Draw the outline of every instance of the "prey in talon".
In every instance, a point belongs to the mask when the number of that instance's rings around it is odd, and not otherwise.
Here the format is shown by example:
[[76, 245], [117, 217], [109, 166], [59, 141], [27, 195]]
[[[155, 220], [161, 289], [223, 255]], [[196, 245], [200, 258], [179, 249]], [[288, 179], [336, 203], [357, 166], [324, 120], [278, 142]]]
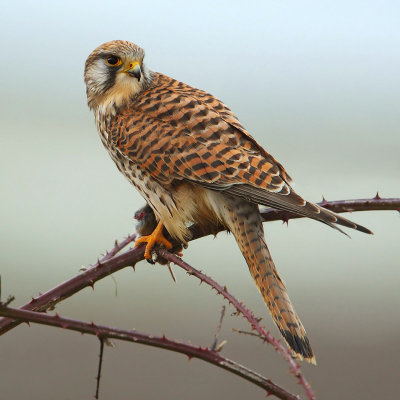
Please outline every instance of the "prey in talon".
[[[140, 209], [136, 211], [134, 217], [138, 222], [136, 225], [136, 231], [140, 236], [135, 243], [135, 247], [143, 243], [147, 243], [145, 251], [145, 257], [148, 262], [154, 263], [153, 259], [151, 254], [152, 248], [149, 248], [148, 253], [151, 253], [149, 258], [146, 257], [146, 252], [149, 245], [149, 239], [155, 231], [157, 227], [157, 220], [155, 215], [153, 211], [150, 206], [147, 204]], [[172, 250], [177, 256], [182, 256], [182, 245], [178, 244], [171, 239], [164, 236], [164, 232], [161, 233], [163, 238], [159, 244], [164, 246], [168, 250]], [[169, 263], [163, 258], [157, 255], [156, 261], [163, 265]], [[157, 244], [158, 243], [154, 243], [153, 246]], [[167, 232], [165, 233], [169, 236]]]

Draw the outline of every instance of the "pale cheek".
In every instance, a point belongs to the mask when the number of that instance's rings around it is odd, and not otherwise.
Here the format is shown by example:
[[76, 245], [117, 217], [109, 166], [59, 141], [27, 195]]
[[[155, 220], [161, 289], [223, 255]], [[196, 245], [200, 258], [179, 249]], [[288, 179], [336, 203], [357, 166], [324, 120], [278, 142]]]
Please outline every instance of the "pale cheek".
[[107, 68], [101, 60], [100, 60], [94, 64], [92, 68], [88, 71], [87, 76], [88, 74], [88, 81], [91, 85], [91, 89], [95, 92], [99, 93], [103, 90], [107, 83], [109, 77]]

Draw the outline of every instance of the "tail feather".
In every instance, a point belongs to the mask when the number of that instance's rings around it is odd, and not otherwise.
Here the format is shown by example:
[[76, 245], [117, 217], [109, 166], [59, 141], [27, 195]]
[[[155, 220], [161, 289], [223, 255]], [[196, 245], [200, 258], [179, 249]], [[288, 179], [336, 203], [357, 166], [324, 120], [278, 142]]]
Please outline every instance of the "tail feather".
[[312, 363], [315, 363], [315, 358], [304, 328], [289, 298], [286, 288], [279, 275], [276, 269], [265, 241], [261, 217], [257, 206], [253, 204], [237, 198], [229, 198], [228, 217], [229, 221], [226, 221], [229, 228], [234, 235], [239, 247], [247, 262], [251, 274], [257, 286], [261, 293], [273, 319], [285, 340], [292, 351], [297, 357], [305, 359]]

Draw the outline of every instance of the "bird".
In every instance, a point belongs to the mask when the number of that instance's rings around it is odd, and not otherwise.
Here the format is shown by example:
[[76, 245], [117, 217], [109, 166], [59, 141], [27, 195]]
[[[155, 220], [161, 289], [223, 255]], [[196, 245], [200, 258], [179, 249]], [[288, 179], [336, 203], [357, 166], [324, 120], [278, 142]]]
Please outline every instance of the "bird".
[[227, 106], [211, 94], [149, 69], [144, 62], [145, 51], [136, 44], [123, 40], [115, 40], [100, 45], [86, 59], [84, 74], [88, 106], [93, 111], [100, 138], [120, 172], [136, 187], [154, 213], [157, 223], [153, 232], [138, 239], [136, 245], [145, 244], [144, 256], [149, 261], [156, 244], [170, 249], [172, 245], [163, 232], [165, 228], [171, 238], [185, 245], [190, 238], [190, 225], [211, 226], [222, 225], [233, 234], [257, 286], [275, 323], [295, 358], [315, 363], [315, 356], [302, 323], [293, 306], [284, 283], [278, 273], [265, 240], [259, 206], [266, 206], [295, 213], [321, 222], [342, 232], [338, 225], [370, 234], [370, 230], [328, 210], [305, 200], [293, 190], [291, 178], [282, 165], [256, 141]]

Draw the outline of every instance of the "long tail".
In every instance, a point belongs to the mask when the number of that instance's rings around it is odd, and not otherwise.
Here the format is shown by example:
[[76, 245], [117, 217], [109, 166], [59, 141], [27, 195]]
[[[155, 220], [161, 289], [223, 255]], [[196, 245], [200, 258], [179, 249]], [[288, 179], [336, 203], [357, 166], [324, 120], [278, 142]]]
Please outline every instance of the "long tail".
[[229, 228], [234, 235], [239, 247], [247, 262], [251, 274], [257, 286], [261, 293], [273, 319], [285, 340], [292, 350], [299, 358], [303, 358], [312, 363], [315, 363], [315, 358], [304, 328], [289, 298], [286, 288], [279, 275], [276, 269], [265, 241], [261, 217], [257, 206], [244, 200], [226, 196], [227, 212], [225, 215], [226, 222]]

